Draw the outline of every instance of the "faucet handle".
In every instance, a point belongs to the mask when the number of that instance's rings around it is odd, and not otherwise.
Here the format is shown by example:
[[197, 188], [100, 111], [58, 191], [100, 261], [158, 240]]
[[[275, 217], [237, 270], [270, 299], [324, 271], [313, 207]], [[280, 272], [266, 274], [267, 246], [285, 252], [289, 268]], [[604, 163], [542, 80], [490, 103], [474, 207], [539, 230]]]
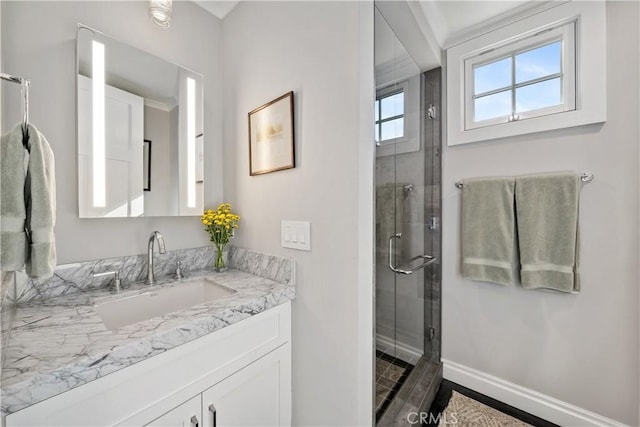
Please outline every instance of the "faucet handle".
[[183, 264], [181, 260], [178, 260], [177, 267], [175, 272], [176, 276], [177, 279], [180, 280], [184, 277], [183, 274]]
[[95, 273], [94, 272], [93, 277], [101, 277], [111, 275], [115, 276], [114, 277], [114, 283], [116, 290], [116, 292], [120, 292], [122, 288], [121, 287], [121, 282], [119, 270], [110, 270], [112, 271], [107, 271], [99, 273]]

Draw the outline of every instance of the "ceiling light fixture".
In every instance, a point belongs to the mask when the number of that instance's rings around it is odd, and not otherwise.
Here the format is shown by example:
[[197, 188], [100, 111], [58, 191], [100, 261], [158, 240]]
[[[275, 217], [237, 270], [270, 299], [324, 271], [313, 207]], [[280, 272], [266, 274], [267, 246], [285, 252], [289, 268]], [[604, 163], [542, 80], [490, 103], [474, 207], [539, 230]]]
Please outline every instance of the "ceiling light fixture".
[[159, 26], [164, 28], [168, 28], [171, 22], [172, 6], [172, 0], [149, 0], [149, 12], [152, 22]]

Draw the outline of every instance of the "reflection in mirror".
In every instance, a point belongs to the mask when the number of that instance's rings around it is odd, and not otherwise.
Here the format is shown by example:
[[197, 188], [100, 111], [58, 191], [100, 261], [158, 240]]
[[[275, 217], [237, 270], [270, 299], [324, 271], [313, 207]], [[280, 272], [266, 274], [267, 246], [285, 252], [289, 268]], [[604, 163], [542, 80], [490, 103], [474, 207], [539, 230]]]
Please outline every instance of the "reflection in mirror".
[[201, 75], [125, 44], [86, 26], [78, 25], [77, 52], [78, 197], [80, 218], [202, 215], [203, 209], [203, 79]]
[[375, 115], [375, 142], [377, 147], [376, 152], [377, 157], [420, 151], [419, 131], [420, 117], [420, 82], [421, 70], [402, 44], [379, 10], [375, 7], [375, 70], [376, 92]]

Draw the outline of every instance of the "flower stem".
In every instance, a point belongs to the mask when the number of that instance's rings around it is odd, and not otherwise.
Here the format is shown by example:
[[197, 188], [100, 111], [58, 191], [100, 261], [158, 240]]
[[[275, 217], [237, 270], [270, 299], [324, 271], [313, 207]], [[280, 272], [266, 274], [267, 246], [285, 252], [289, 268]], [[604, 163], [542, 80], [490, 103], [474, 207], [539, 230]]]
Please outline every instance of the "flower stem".
[[223, 244], [214, 242], [216, 247], [216, 257], [214, 265], [214, 267], [218, 270], [225, 268], [225, 261], [223, 257], [224, 246], [226, 246]]

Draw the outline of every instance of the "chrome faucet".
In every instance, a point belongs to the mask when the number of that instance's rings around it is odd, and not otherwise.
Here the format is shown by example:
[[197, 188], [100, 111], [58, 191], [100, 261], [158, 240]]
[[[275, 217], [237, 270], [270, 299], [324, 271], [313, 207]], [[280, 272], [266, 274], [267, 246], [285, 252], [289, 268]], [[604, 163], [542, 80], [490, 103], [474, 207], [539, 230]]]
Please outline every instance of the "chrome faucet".
[[158, 250], [160, 254], [166, 254], [164, 239], [162, 235], [159, 231], [155, 231], [150, 234], [148, 245], [148, 272], [147, 279], [146, 283], [150, 285], [154, 284], [155, 282], [154, 268], [153, 257], [154, 241], [157, 241], [158, 245]]

